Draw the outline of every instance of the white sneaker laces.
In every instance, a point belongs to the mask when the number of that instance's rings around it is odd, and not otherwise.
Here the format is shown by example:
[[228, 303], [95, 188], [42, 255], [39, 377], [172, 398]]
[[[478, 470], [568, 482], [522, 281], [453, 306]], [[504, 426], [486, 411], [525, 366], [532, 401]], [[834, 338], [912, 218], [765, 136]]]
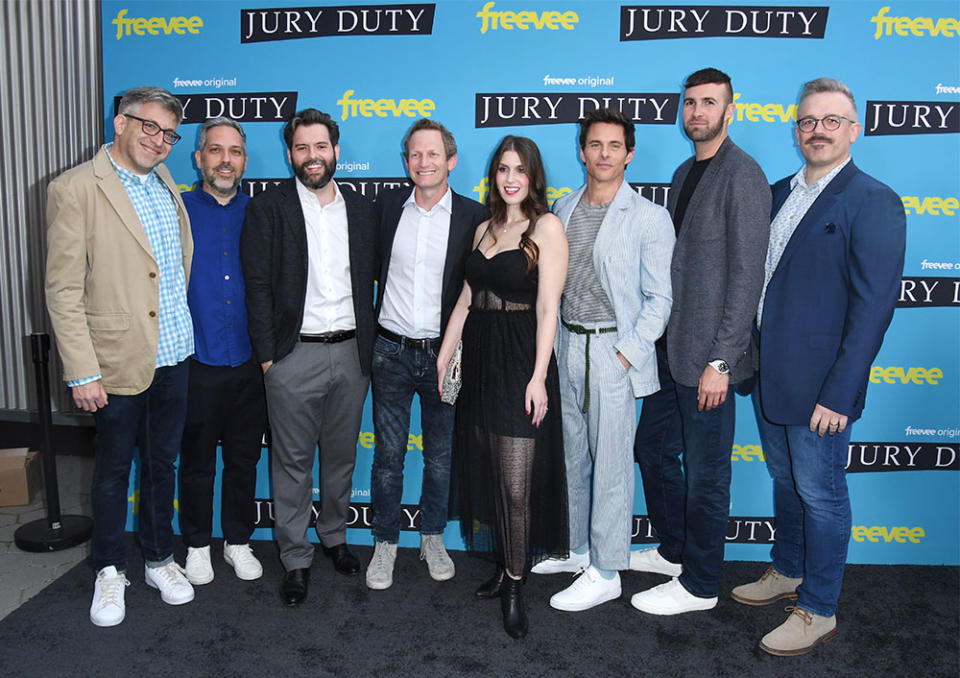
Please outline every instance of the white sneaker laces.
[[100, 579], [100, 606], [114, 605], [119, 606], [122, 592], [126, 586], [130, 586], [130, 582], [122, 573], [114, 577], [104, 578]]

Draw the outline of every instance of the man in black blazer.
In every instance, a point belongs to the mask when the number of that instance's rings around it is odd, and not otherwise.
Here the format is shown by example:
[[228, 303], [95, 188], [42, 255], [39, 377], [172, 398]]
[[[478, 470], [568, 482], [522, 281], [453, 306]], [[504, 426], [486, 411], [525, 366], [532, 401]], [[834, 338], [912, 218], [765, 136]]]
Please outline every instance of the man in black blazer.
[[306, 534], [314, 504], [312, 474], [318, 441], [320, 449], [320, 505], [315, 526], [324, 551], [341, 574], [358, 574], [361, 565], [345, 544], [346, 523], [362, 410], [368, 388], [375, 327], [373, 300], [375, 217], [372, 204], [350, 191], [343, 193], [332, 180], [339, 154], [339, 127], [326, 113], [310, 108], [297, 112], [284, 129], [289, 161], [297, 176], [256, 196], [248, 206], [241, 239], [241, 256], [246, 285], [249, 331], [255, 356], [263, 369], [272, 439], [271, 458], [275, 532], [285, 573], [280, 592], [287, 605], [299, 605], [306, 597], [314, 549]]
[[635, 445], [650, 519], [661, 540], [660, 547], [633, 551], [630, 560], [631, 569], [665, 574], [675, 579], [632, 596], [632, 606], [650, 614], [667, 615], [714, 608], [718, 600], [730, 503], [731, 457], [735, 418], [734, 386], [753, 377], [753, 362], [748, 352], [754, 313], [763, 282], [771, 196], [768, 182], [759, 165], [727, 136], [727, 126], [735, 110], [729, 75], [708, 67], [689, 75], [685, 84], [682, 111], [684, 129], [696, 153], [679, 166], [673, 177], [668, 205], [678, 234], [671, 264], [673, 307], [665, 335], [657, 344], [661, 390], [644, 400]]
[[404, 457], [407, 452], [411, 404], [415, 393], [420, 397], [423, 468], [420, 505], [421, 558], [427, 561], [430, 576], [439, 582], [454, 577], [455, 567], [444, 547], [442, 536], [447, 522], [450, 463], [454, 417], [454, 406], [442, 403], [437, 392], [437, 353], [448, 319], [463, 286], [464, 267], [477, 225], [489, 218], [489, 209], [452, 191], [447, 177], [457, 164], [457, 148], [452, 134], [441, 124], [426, 118], [416, 121], [403, 140], [406, 169], [415, 186], [384, 192], [378, 198], [378, 225], [379, 281], [376, 309], [379, 324], [372, 365], [376, 445], [371, 482], [375, 552], [365, 575], [368, 588], [381, 590], [391, 587], [400, 528]]

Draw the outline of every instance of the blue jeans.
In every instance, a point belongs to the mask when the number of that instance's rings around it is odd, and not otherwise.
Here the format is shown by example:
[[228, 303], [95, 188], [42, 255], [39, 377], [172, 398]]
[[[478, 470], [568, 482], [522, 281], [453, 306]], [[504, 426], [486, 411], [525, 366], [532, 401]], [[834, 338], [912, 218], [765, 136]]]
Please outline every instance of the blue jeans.
[[724, 403], [710, 411], [697, 411], [697, 388], [680, 385], [672, 380], [662, 344], [658, 344], [657, 351], [661, 390], [644, 399], [634, 447], [635, 455], [640, 466], [646, 504], [650, 520], [660, 539], [659, 552], [667, 561], [684, 565], [680, 581], [691, 594], [701, 597], [714, 597], [718, 595], [723, 565], [725, 540], [729, 514], [732, 448], [735, 422], [735, 395], [731, 388]]
[[754, 392], [753, 399], [760, 436], [768, 469], [773, 479], [776, 526], [775, 541], [771, 551], [773, 567], [781, 574], [793, 578], [802, 578], [797, 606], [826, 618], [835, 614], [843, 578], [852, 521], [845, 469], [852, 426], [848, 424], [843, 433], [820, 436], [805, 425], [776, 425], [763, 418], [758, 387]]
[[376, 443], [371, 482], [371, 495], [373, 512], [372, 531], [375, 539], [396, 544], [399, 537], [404, 460], [407, 451], [412, 399], [415, 393], [420, 397], [423, 461], [424, 465], [420, 501], [420, 533], [426, 535], [441, 534], [447, 525], [451, 453], [455, 408], [440, 401], [437, 388], [436, 351], [434, 347], [418, 347], [403, 345], [378, 335], [375, 343], [372, 370], [373, 413]]
[[126, 539], [124, 531], [127, 516], [129, 477], [135, 447], [139, 448], [140, 464], [139, 509], [139, 541], [147, 564], [163, 564], [172, 559], [173, 548], [172, 527], [176, 466], [186, 413], [188, 374], [188, 361], [173, 366], [157, 368], [152, 383], [144, 392], [131, 396], [108, 394], [108, 405], [95, 412], [96, 433], [95, 448], [96, 453], [91, 500], [94, 523], [90, 561], [96, 570], [113, 565], [120, 571], [126, 570]]

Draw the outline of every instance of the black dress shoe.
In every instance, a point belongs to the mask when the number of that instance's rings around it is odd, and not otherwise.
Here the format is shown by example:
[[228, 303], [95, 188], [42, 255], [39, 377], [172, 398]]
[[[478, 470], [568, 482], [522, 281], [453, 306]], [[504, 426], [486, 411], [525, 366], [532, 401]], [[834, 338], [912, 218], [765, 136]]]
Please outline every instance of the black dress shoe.
[[322, 551], [324, 555], [331, 559], [337, 572], [346, 575], [355, 575], [359, 573], [361, 569], [360, 563], [356, 556], [351, 552], [346, 544], [343, 543], [338, 545], [330, 547], [323, 546]]
[[523, 638], [528, 632], [528, 620], [522, 595], [523, 581], [504, 577], [500, 590], [500, 599], [504, 630], [512, 637], [516, 639]]
[[310, 572], [309, 568], [302, 568], [288, 571], [285, 573], [281, 584], [281, 596], [286, 605], [291, 606], [298, 606], [306, 599], [308, 590]]
[[483, 583], [476, 589], [475, 594], [477, 598], [484, 599], [491, 599], [499, 596], [505, 575], [504, 568], [498, 564], [493, 577]]

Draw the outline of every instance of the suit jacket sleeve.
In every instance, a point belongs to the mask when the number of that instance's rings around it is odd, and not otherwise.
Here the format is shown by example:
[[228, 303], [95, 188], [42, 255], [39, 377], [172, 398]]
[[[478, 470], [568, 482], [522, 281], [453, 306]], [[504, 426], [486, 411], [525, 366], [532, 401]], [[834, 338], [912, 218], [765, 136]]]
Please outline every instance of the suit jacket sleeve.
[[272, 270], [274, 237], [273, 230], [282, 226], [272, 219], [264, 195], [262, 199], [255, 198], [248, 203], [241, 235], [240, 252], [245, 285], [245, 292], [248, 318], [248, 329], [255, 358], [261, 363], [273, 360], [276, 355], [276, 340], [273, 321], [275, 309]]
[[848, 307], [837, 358], [828, 373], [820, 392], [818, 403], [841, 414], [850, 414], [859, 403], [862, 385], [867, 381], [870, 367], [880, 348], [886, 330], [892, 319], [900, 287], [904, 261], [906, 226], [905, 213], [900, 198], [886, 186], [878, 185], [864, 193], [850, 230], [849, 259], [847, 287]]
[[723, 359], [732, 366], [738, 364], [748, 350], [751, 330], [764, 280], [764, 264], [769, 240], [769, 220], [772, 198], [768, 182], [761, 169], [753, 163], [740, 163], [732, 168], [731, 195], [727, 201], [724, 219], [726, 224], [727, 256], [726, 291], [720, 323], [709, 356], [710, 360]]
[[45, 288], [47, 304], [57, 342], [58, 350], [64, 365], [64, 380], [69, 381], [93, 376], [101, 372], [87, 323], [84, 297], [87, 259], [85, 218], [75, 192], [67, 181], [54, 181], [49, 185], [47, 210], [48, 242]]

